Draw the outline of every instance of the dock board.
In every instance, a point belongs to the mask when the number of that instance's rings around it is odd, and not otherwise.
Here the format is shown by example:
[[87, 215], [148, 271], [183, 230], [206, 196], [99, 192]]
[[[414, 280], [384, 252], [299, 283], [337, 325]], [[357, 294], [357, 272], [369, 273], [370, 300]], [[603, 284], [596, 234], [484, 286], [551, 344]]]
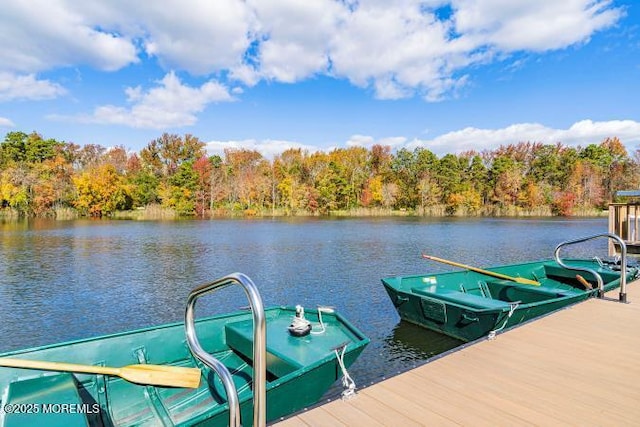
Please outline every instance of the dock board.
[[481, 341], [414, 369], [358, 391], [357, 397], [347, 401], [336, 400], [277, 423], [278, 427], [303, 426], [489, 426], [640, 426], [640, 282], [634, 282], [627, 287], [628, 304], [617, 303], [618, 290], [608, 293], [605, 300], [592, 299], [501, 334], [494, 340]]

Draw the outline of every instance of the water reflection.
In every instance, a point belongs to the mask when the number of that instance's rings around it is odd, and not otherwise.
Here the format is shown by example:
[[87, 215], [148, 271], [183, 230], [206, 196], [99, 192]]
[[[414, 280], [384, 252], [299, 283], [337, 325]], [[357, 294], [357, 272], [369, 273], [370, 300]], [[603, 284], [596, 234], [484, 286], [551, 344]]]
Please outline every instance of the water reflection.
[[390, 360], [403, 364], [415, 364], [429, 358], [449, 350], [464, 343], [448, 336], [428, 330], [407, 322], [402, 321], [397, 324], [388, 336], [384, 338], [384, 344]]
[[[371, 343], [350, 371], [358, 383], [366, 384], [394, 374], [458, 345], [456, 341], [400, 321], [380, 282], [382, 277], [444, 271], [450, 267], [424, 261], [420, 256], [422, 252], [478, 266], [496, 265], [551, 257], [555, 245], [561, 241], [606, 231], [606, 219], [553, 220], [545, 219], [429, 219], [407, 218], [321, 219], [283, 219], [154, 222], [134, 221], [0, 221], [0, 352], [183, 320], [186, 297], [192, 288], [235, 271], [246, 273], [259, 286], [266, 306], [276, 305], [333, 306], [371, 338]], [[198, 304], [198, 316], [231, 311], [247, 304], [240, 288], [227, 288]], [[570, 249], [566, 256], [589, 256], [606, 254], [605, 240]]]

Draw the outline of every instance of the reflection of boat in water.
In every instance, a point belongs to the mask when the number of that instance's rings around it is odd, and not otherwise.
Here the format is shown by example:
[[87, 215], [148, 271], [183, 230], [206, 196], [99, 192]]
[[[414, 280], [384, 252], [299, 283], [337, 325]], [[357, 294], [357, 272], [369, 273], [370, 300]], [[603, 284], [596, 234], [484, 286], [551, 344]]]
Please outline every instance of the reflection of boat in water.
[[[264, 425], [266, 421], [284, 416], [315, 403], [355, 360], [369, 340], [344, 318], [330, 309], [307, 310], [307, 319], [313, 322], [311, 331], [306, 324], [302, 330], [291, 331], [290, 327], [302, 317], [300, 308], [275, 307], [264, 310], [258, 290], [248, 277], [237, 273], [193, 290], [188, 299], [185, 322], [6, 353], [4, 363], [15, 367], [0, 369], [0, 390], [4, 412], [0, 417], [1, 426], [48, 425], [70, 426], [161, 425], [196, 425], [239, 426], [242, 419], [245, 424]], [[243, 311], [194, 320], [195, 302], [200, 296], [231, 284], [240, 284], [251, 301], [251, 311]], [[24, 369], [32, 360], [58, 372]], [[46, 364], [61, 361], [77, 364], [66, 368]], [[195, 373], [195, 381], [184, 381], [184, 376]], [[119, 366], [108, 374], [108, 366]]]
[[[386, 278], [381, 280], [402, 319], [464, 341], [470, 341], [522, 323], [535, 318], [613, 289], [621, 287], [621, 299], [626, 298], [624, 287], [627, 280], [636, 276], [637, 268], [626, 270], [626, 251], [620, 263], [606, 263], [599, 259], [562, 261], [559, 257], [559, 250], [563, 246], [605, 236], [620, 239], [613, 235], [600, 235], [563, 243], [556, 248], [556, 259], [495, 267], [484, 270], [433, 257], [424, 257], [465, 268], [465, 271]], [[576, 273], [577, 270], [585, 275], [589, 280]]]
[[389, 360], [405, 362], [409, 364], [418, 364], [437, 355], [444, 353], [463, 344], [460, 340], [454, 338], [440, 333], [425, 329], [412, 323], [404, 321], [400, 321], [393, 329], [389, 335], [384, 338], [384, 344], [392, 356]]

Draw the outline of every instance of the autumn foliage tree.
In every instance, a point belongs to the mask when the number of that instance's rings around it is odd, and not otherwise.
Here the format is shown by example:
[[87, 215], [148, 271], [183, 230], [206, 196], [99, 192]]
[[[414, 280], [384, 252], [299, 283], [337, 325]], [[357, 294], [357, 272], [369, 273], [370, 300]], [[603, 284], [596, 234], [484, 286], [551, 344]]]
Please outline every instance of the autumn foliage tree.
[[77, 195], [73, 203], [76, 208], [86, 215], [99, 217], [110, 214], [119, 209], [126, 209], [130, 207], [130, 199], [128, 193], [123, 185], [123, 177], [117, 173], [116, 168], [110, 164], [104, 164], [82, 172], [74, 177], [73, 180], [77, 191]]
[[439, 156], [425, 148], [391, 150], [389, 146], [350, 147], [312, 153], [298, 148], [288, 149], [268, 160], [256, 150], [228, 148], [223, 156], [207, 155], [204, 143], [192, 135], [164, 134], [148, 143], [138, 154], [118, 145], [108, 148], [95, 144], [84, 145], [47, 139], [36, 133], [10, 132], [0, 144], [0, 210], [26, 216], [55, 216], [60, 209], [73, 209], [82, 215], [108, 216], [117, 211], [157, 205], [176, 213], [204, 218], [214, 215], [331, 214], [337, 211], [352, 212], [364, 208], [378, 212], [402, 211], [426, 215], [517, 215], [553, 213], [559, 215], [594, 212], [605, 207], [615, 196], [616, 190], [636, 188], [640, 185], [640, 150], [629, 156], [621, 141], [614, 137], [581, 147], [533, 142], [519, 142], [480, 152], [471, 151]]

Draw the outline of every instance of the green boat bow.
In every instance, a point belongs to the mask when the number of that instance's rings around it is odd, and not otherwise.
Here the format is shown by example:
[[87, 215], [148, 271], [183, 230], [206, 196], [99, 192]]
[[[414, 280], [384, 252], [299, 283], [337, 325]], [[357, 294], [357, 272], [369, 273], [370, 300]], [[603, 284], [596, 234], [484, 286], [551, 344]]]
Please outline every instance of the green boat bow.
[[[539, 287], [520, 284], [512, 281], [492, 278], [480, 273], [468, 271], [384, 278], [382, 282], [401, 318], [407, 321], [464, 341], [471, 341], [488, 335], [493, 331], [504, 329], [597, 295], [598, 289], [585, 289], [573, 271], [563, 268], [553, 261], [540, 261], [528, 263], [488, 268], [497, 273], [532, 278], [541, 283]], [[595, 261], [585, 260], [573, 260], [571, 265], [579, 265], [597, 270], [604, 282], [604, 290], [608, 291], [619, 286], [620, 273], [601, 266]], [[627, 279], [635, 278], [636, 270], [631, 268], [627, 274]]]
[[467, 266], [433, 257], [428, 258], [470, 269], [445, 273], [390, 277], [381, 280], [401, 319], [464, 341], [472, 341], [495, 333], [594, 296], [603, 296], [604, 292], [620, 287], [620, 302], [626, 302], [626, 281], [637, 277], [638, 268], [626, 268], [626, 251], [618, 262], [604, 262], [598, 258], [562, 260], [559, 256], [560, 249], [564, 246], [602, 237], [612, 238], [624, 244], [616, 235], [603, 234], [561, 243], [555, 250], [555, 259], [481, 269]]
[[[85, 373], [65, 373], [15, 368], [0, 368], [0, 391], [2, 398], [0, 426], [46, 425], [51, 426], [158, 426], [183, 426], [202, 425], [221, 426], [257, 423], [258, 426], [315, 404], [331, 386], [356, 359], [370, 340], [339, 314], [327, 309], [306, 310], [307, 318], [312, 326], [311, 332], [303, 336], [294, 336], [288, 329], [294, 318], [300, 314], [300, 307], [274, 307], [263, 310], [258, 296], [258, 306], [265, 321], [263, 331], [255, 322], [255, 311], [241, 311], [192, 321], [193, 332], [200, 347], [209, 357], [203, 362], [185, 331], [185, 323], [177, 323], [70, 342], [5, 353], [1, 357], [102, 366], [121, 366], [145, 364], [198, 368], [202, 371], [200, 386], [196, 389], [135, 384], [117, 376]], [[249, 280], [245, 275], [235, 274], [198, 289], [201, 294], [235, 282]], [[255, 329], [264, 334], [264, 360], [256, 361], [253, 353], [261, 344], [255, 342]], [[259, 370], [264, 370], [262, 386], [257, 384]], [[206, 361], [216, 360], [213, 369]], [[228, 396], [228, 390], [235, 391], [235, 396]], [[236, 402], [238, 414], [232, 415]], [[254, 402], [254, 392], [261, 401]]]

